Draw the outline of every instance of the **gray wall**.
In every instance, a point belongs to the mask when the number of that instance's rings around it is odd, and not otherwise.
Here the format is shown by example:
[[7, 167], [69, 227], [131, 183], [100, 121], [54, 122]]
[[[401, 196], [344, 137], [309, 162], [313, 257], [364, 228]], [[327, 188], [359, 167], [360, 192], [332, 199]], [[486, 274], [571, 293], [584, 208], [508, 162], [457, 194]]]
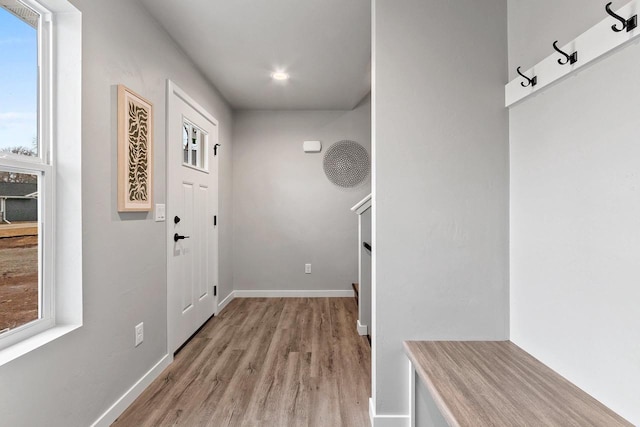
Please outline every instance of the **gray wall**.
[[[236, 114], [234, 133], [233, 181], [234, 203], [234, 289], [239, 290], [350, 290], [352, 282], [357, 281], [357, 216], [349, 209], [370, 192], [369, 179], [359, 187], [347, 190], [334, 186], [324, 175], [322, 163], [324, 153], [331, 144], [342, 139], [353, 139], [370, 150], [370, 101], [367, 97], [354, 111], [241, 111]], [[322, 140], [323, 153], [304, 153], [302, 148], [303, 140]], [[312, 263], [312, 275], [304, 274], [304, 263]]]
[[[533, 2], [526, 0], [508, 0], [509, 64], [510, 80], [517, 76], [516, 68], [521, 65], [525, 71], [553, 52], [552, 42], [559, 40], [559, 46], [563, 46], [577, 36], [608, 16], [605, 11], [604, 5], [611, 1], [613, 11], [625, 5], [629, 0], [588, 1], [580, 0], [537, 0]], [[613, 20], [612, 24], [618, 21]]]
[[[83, 14], [83, 268], [84, 327], [0, 368], [0, 424], [10, 426], [88, 426], [166, 353], [166, 280], [165, 223], [155, 223], [151, 213], [118, 214], [116, 207], [116, 84], [122, 83], [151, 100], [155, 106], [154, 200], [159, 203], [165, 202], [165, 79], [171, 78], [212, 113], [220, 121], [221, 161], [221, 224], [229, 224], [221, 230], [221, 278], [222, 296], [231, 289], [230, 248], [230, 201], [232, 113], [226, 104], [167, 35], [135, 1], [123, 0], [99, 1], [73, 0]], [[140, 347], [134, 348], [134, 324], [145, 322], [145, 341]]]
[[[638, 311], [640, 272], [640, 205], [639, 188], [640, 82], [638, 78], [640, 45], [633, 43], [537, 95], [527, 99], [510, 110], [511, 157], [511, 337], [513, 341], [636, 425], [640, 424], [640, 318]], [[544, 0], [535, 3], [509, 0], [510, 60], [531, 64], [551, 52], [549, 43], [558, 32], [567, 42], [604, 18], [604, 3]], [[523, 28], [527, 35], [518, 34], [517, 28]], [[626, 2], [616, 1], [613, 6], [618, 7]], [[532, 47], [531, 57], [525, 56]]]
[[508, 339], [508, 169], [507, 112], [504, 106], [504, 85], [507, 81], [507, 0], [475, 0], [441, 1], [404, 0], [401, 7], [393, 0], [374, 0], [374, 68], [373, 103], [374, 125], [373, 228], [374, 266], [373, 391], [376, 414], [409, 414], [409, 387], [408, 362], [402, 350], [402, 340], [471, 339]]
[[431, 394], [417, 373], [414, 374], [415, 388], [415, 427], [449, 427], [449, 425], [438, 407]]

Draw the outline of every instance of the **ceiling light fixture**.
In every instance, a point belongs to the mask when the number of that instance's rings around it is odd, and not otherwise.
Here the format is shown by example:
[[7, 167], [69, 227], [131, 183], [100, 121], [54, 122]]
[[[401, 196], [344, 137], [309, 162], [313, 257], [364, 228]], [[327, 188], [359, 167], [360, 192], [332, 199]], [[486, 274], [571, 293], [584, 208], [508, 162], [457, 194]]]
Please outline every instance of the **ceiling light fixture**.
[[281, 81], [288, 80], [290, 75], [284, 72], [273, 72], [271, 75], [271, 77], [275, 80]]

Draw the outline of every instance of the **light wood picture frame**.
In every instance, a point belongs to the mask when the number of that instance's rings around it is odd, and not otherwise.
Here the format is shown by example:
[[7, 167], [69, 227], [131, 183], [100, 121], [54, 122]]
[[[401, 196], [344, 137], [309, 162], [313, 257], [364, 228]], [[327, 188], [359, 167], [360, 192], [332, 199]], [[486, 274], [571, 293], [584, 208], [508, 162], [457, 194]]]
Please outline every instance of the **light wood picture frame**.
[[153, 195], [153, 104], [123, 85], [118, 85], [118, 212], [152, 211]]

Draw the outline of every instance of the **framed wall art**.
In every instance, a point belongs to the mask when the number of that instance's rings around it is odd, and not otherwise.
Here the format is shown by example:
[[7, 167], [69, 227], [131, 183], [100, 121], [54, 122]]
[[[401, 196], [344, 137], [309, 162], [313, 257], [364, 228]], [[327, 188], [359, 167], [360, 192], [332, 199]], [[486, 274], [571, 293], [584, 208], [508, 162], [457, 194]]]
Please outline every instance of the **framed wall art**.
[[149, 101], [122, 85], [118, 85], [118, 212], [150, 211], [152, 207], [153, 165], [153, 106]]

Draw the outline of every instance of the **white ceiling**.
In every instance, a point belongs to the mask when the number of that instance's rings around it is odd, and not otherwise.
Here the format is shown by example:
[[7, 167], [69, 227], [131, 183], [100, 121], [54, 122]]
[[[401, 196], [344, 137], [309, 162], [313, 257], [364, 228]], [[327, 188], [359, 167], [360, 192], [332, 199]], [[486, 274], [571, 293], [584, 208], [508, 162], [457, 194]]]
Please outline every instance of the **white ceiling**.
[[[370, 91], [371, 23], [370, 0], [140, 0], [144, 5], [185, 51], [235, 109], [351, 109]], [[273, 81], [270, 76], [272, 72], [284, 70], [291, 75], [289, 81], [282, 83]]]

